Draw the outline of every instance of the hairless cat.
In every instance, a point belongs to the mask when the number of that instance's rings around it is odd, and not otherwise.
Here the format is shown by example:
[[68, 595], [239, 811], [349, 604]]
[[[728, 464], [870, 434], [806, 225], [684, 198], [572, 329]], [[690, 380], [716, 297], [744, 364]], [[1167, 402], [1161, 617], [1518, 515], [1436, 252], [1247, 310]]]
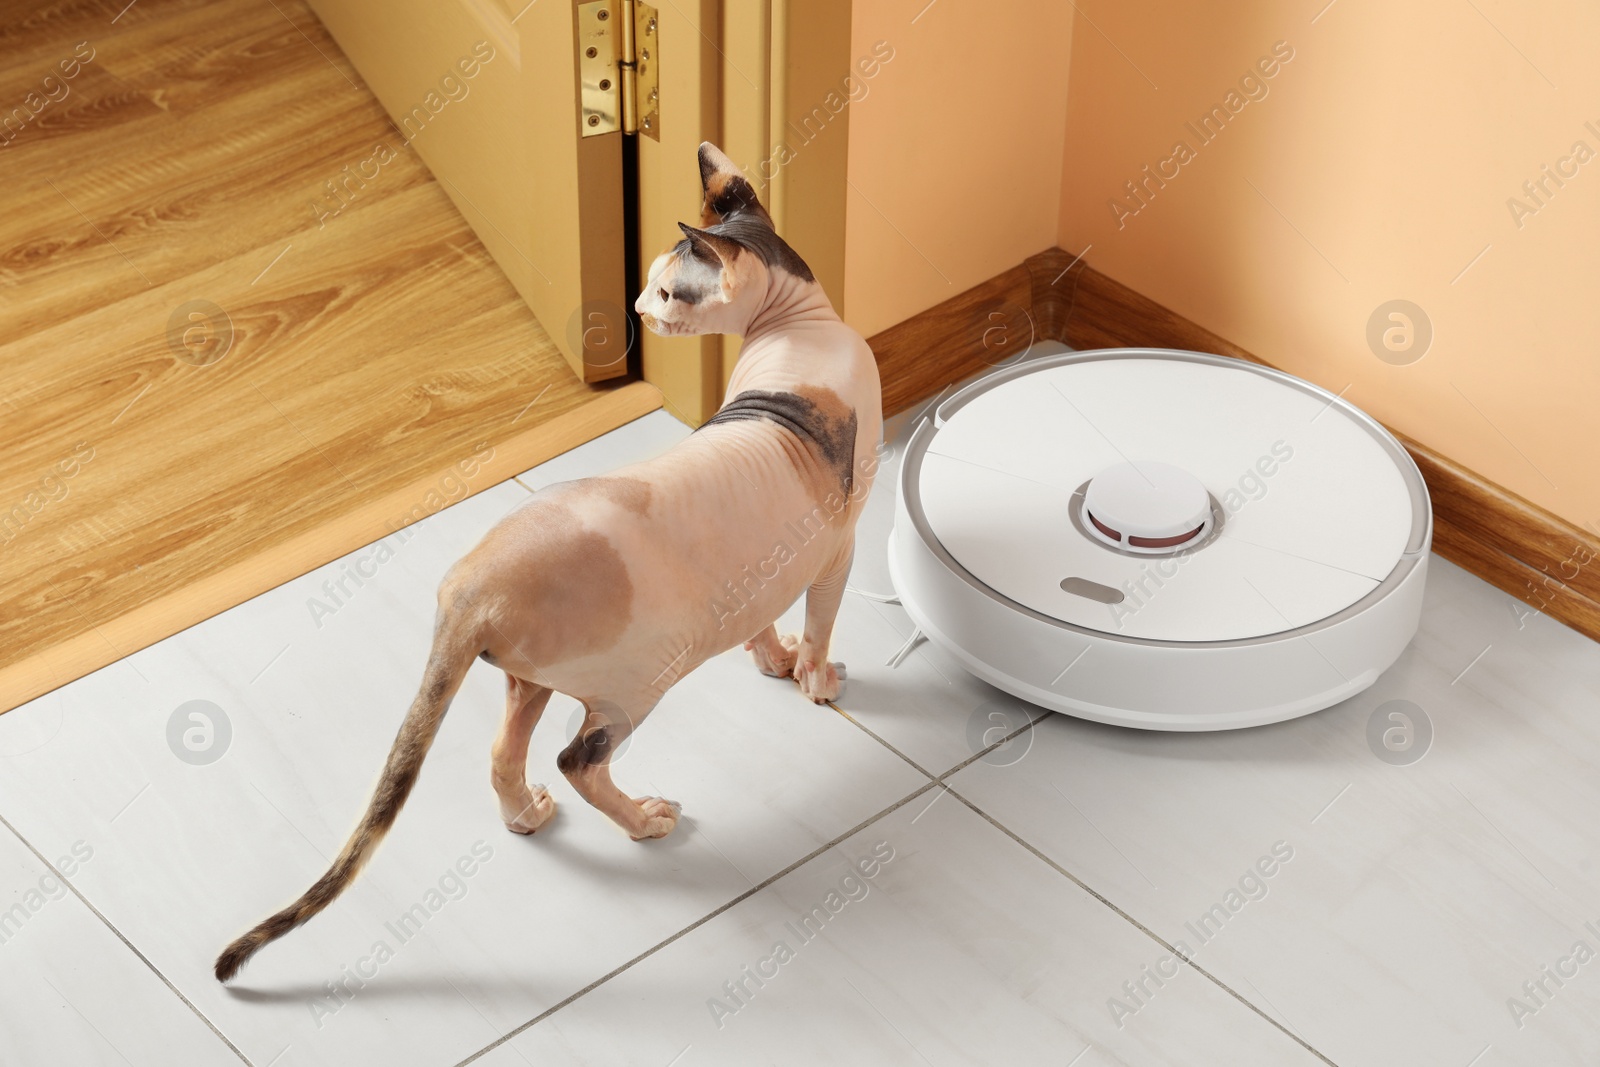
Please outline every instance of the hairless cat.
[[[794, 678], [804, 696], [821, 703], [837, 696], [840, 676], [828, 659], [830, 638], [852, 560], [855, 527], [878, 467], [882, 424], [880, 382], [873, 354], [859, 333], [843, 323], [803, 260], [778, 236], [752, 185], [720, 150], [704, 142], [697, 153], [704, 192], [700, 228], [679, 224], [685, 238], [655, 260], [635, 307], [647, 328], [661, 335], [734, 334], [744, 339], [721, 409], [691, 436], [661, 456], [601, 476], [551, 485], [507, 515], [447, 573], [440, 586], [433, 642], [418, 692], [403, 722], [366, 813], [331, 867], [303, 896], [229, 945], [214, 963], [218, 980], [229, 980], [257, 950], [318, 914], [350, 883], [391, 827], [470, 664], [478, 657], [506, 673], [506, 719], [492, 747], [491, 780], [507, 828], [533, 834], [552, 819], [556, 805], [543, 787], [528, 784], [525, 765], [530, 737], [553, 691], [579, 699], [587, 714], [556, 766], [580, 795], [637, 840], [664, 837], [677, 825], [679, 805], [658, 797], [631, 797], [612, 782], [610, 756], [675, 682], [708, 659], [742, 643], [765, 675]], [[804, 634], [779, 636], [773, 622], [805, 592]]]

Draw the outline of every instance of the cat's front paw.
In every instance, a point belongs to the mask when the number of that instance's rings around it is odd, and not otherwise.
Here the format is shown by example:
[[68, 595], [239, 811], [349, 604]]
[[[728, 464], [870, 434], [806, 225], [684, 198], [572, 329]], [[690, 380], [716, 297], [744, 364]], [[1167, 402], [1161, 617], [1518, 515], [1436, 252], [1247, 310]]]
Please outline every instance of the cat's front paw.
[[843, 665], [807, 659], [801, 659], [794, 668], [794, 677], [803, 695], [817, 703], [822, 703], [836, 699], [840, 692]]
[[779, 678], [788, 677], [792, 674], [797, 658], [797, 640], [791, 636], [780, 639], [769, 632], [745, 643], [744, 648], [751, 652], [758, 669], [765, 675]]

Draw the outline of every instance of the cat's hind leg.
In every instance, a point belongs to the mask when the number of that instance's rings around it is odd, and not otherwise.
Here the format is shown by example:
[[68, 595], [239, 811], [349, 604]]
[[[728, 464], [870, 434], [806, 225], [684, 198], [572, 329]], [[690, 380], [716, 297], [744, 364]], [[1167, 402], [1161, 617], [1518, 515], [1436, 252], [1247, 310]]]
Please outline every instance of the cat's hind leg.
[[533, 834], [555, 815], [555, 803], [543, 785], [530, 785], [527, 780], [526, 763], [530, 737], [553, 693], [550, 689], [518, 678], [507, 673], [507, 713], [491, 750], [491, 782], [499, 800], [501, 816], [509, 830], [522, 834]]
[[610, 767], [613, 755], [650, 709], [631, 715], [615, 703], [603, 700], [583, 700], [586, 714], [577, 734], [556, 760], [558, 769], [586, 801], [610, 818], [635, 840], [663, 837], [670, 833], [678, 821], [680, 805], [659, 797], [630, 797], [612, 782]]

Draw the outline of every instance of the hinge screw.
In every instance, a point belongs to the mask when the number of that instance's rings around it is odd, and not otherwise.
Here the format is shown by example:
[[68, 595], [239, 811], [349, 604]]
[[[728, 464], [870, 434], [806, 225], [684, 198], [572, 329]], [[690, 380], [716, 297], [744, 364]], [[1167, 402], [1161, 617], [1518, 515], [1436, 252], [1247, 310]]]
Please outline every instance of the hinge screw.
[[589, 126], [593, 127], [599, 125], [599, 117], [595, 115], [590, 115], [587, 121]]
[[602, 9], [597, 12], [597, 19], [601, 21], [605, 21], [609, 19], [609, 10]]

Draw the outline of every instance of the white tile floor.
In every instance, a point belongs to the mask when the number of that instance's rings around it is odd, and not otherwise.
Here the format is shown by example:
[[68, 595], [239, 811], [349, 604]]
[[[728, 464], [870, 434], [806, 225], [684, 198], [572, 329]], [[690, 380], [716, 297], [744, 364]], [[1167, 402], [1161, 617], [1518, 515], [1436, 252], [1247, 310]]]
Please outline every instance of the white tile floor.
[[[1600, 934], [1600, 648], [1435, 557], [1421, 634], [1374, 689], [1321, 714], [1273, 727], [1210, 736], [1138, 733], [1040, 713], [968, 677], [926, 644], [895, 670], [883, 665], [911, 631], [902, 609], [851, 594], [841, 614], [834, 655], [850, 666], [839, 714], [756, 672], [741, 651], [713, 660], [674, 688], [616, 765], [623, 787], [680, 799], [686, 817], [670, 839], [634, 844], [581, 802], [553, 769], [577, 706], [558, 697], [533, 742], [530, 766], [564, 805], [556, 825], [531, 840], [503, 830], [487, 780], [487, 749], [502, 709], [499, 672], [475, 665], [397, 827], [356, 886], [314, 923], [267, 949], [226, 989], [208, 974], [219, 946], [309, 885], [353, 825], [417, 681], [439, 576], [528, 489], [511, 481], [425, 520], [379, 564], [371, 548], [301, 578], [0, 718], [0, 958], [0, 1064], [208, 1064], [303, 1065], [900, 1063], [1453, 1065], [1585, 1064], [1600, 1054]], [[522, 476], [527, 487], [601, 471], [666, 448], [687, 431], [658, 412]], [[1426, 759], [1401, 767], [1379, 760], [1365, 740], [1372, 712], [1391, 698], [1419, 705], [1435, 732]], [[884, 594], [895, 463], [888, 464], [863, 523], [853, 587]], [[207, 701], [218, 730], [183, 745], [188, 701]], [[402, 938], [395, 920], [420, 901], [430, 918]], [[359, 562], [366, 576], [333, 599], [324, 588]], [[1170, 962], [1178, 941], [1193, 950], [1193, 967]]]

